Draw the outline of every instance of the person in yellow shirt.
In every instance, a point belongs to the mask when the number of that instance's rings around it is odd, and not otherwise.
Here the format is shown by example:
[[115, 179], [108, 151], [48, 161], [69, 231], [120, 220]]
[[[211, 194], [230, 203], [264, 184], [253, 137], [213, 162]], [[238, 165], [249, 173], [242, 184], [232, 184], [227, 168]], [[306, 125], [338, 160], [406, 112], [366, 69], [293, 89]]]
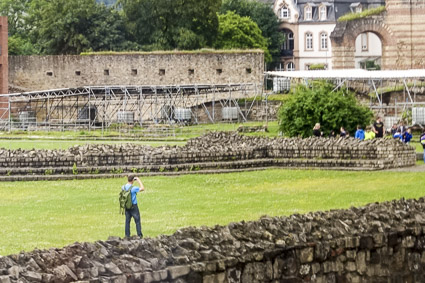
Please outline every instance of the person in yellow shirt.
[[375, 134], [372, 130], [372, 127], [371, 126], [367, 126], [366, 129], [365, 137], [364, 140], [371, 140], [375, 138]]

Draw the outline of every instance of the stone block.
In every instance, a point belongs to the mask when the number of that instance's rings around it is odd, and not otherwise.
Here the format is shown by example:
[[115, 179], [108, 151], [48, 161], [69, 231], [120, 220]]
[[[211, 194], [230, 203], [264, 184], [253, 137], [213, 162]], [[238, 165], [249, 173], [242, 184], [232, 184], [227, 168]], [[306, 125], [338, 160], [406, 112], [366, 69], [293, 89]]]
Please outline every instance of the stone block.
[[173, 266], [175, 267], [170, 267], [168, 268], [168, 272], [170, 279], [175, 279], [186, 275], [190, 273], [191, 269], [190, 266]]
[[226, 283], [228, 282], [226, 276], [226, 274], [224, 272], [216, 274], [208, 275], [207, 275], [203, 277], [203, 283]]
[[416, 238], [412, 236], [407, 236], [403, 239], [402, 240], [402, 247], [407, 248], [411, 248], [415, 246]]
[[366, 268], [366, 253], [363, 251], [361, 251], [357, 253], [356, 260], [356, 264], [357, 270], [359, 274], [363, 274], [365, 273], [367, 269]]
[[357, 271], [356, 270], [356, 266], [355, 262], [349, 262], [351, 261], [345, 263], [345, 270], [351, 272]]
[[361, 237], [360, 238], [360, 249], [368, 249], [368, 250], [372, 249], [374, 245], [373, 238], [372, 236], [363, 236]]
[[305, 276], [309, 274], [310, 272], [311, 266], [307, 264], [304, 264], [300, 266], [300, 272], [299, 270], [300, 275]]
[[320, 272], [321, 270], [321, 265], [318, 263], [313, 263], [311, 266], [312, 274], [316, 274]]
[[226, 273], [226, 277], [228, 281], [228, 283], [241, 283], [241, 276], [242, 272], [238, 269], [234, 268], [230, 268], [232, 269], [227, 269]]
[[309, 263], [313, 261], [314, 249], [312, 248], [305, 248], [300, 250], [299, 258], [301, 263]]
[[357, 251], [355, 250], [346, 250], [346, 257], [349, 259], [355, 259], [357, 254]]

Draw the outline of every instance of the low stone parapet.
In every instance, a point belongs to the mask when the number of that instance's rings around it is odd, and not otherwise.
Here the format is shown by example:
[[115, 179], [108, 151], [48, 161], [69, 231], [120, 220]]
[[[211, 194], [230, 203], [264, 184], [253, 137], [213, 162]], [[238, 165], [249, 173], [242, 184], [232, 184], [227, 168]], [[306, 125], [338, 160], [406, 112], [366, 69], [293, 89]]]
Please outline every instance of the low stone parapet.
[[135, 238], [125, 239], [111, 237], [106, 241], [99, 241], [95, 243], [76, 243], [61, 249], [39, 250], [0, 258], [0, 282], [68, 282], [80, 280], [86, 282], [286, 282], [425, 282], [425, 198], [414, 200], [403, 200], [369, 204], [362, 207], [322, 212], [313, 212], [303, 215], [295, 214], [288, 217], [263, 217], [257, 221], [231, 223], [226, 226], [205, 227], [195, 228], [191, 227], [182, 229], [170, 236], [142, 239]]
[[415, 149], [398, 141], [387, 139], [377, 139], [369, 141], [361, 141], [350, 138], [309, 138], [305, 139], [297, 138], [271, 138], [243, 136], [233, 132], [215, 132], [189, 140], [185, 146], [169, 146], [153, 147], [134, 144], [113, 145], [103, 144], [99, 145], [95, 144], [71, 147], [67, 150], [12, 150], [0, 149], [0, 172], [4, 176], [40, 174], [50, 175], [55, 174], [102, 174], [161, 172], [169, 171], [184, 172], [195, 170], [207, 170], [225, 168], [279, 167], [320, 168], [340, 168], [344, 169], [349, 168], [372, 170], [403, 167], [415, 165], [416, 159]]

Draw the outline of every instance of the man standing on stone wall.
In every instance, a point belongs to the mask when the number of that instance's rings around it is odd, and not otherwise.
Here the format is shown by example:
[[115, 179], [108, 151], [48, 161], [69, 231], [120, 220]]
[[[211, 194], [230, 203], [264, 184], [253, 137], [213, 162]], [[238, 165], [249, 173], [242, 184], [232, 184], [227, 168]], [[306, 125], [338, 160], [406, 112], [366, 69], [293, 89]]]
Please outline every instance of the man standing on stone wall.
[[381, 117], [378, 117], [376, 121], [373, 125], [374, 130], [376, 137], [377, 138], [381, 138], [383, 137], [384, 129], [384, 124], [381, 119]]
[[[129, 176], [128, 177], [128, 183], [122, 187], [122, 190], [126, 190], [127, 192], [130, 188], [131, 189], [131, 193], [132, 207], [129, 209], [125, 209], [125, 214], [126, 218], [125, 223], [125, 235], [126, 237], [130, 237], [130, 226], [131, 218], [135, 218], [134, 219], [136, 226], [137, 235], [142, 239], [143, 235], [141, 229], [141, 223], [140, 214], [137, 201], [137, 193], [141, 191], [144, 191], [144, 187], [142, 183], [139, 178], [131, 175]], [[133, 185], [134, 181], [138, 181], [139, 187]]]

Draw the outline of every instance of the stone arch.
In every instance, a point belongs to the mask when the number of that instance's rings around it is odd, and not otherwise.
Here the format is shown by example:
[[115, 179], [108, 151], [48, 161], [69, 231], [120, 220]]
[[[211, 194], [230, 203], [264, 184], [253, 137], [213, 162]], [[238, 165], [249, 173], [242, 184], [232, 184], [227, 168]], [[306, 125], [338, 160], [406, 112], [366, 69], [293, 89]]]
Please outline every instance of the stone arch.
[[382, 66], [386, 69], [390, 64], [387, 52], [387, 47], [396, 45], [395, 37], [392, 30], [384, 23], [384, 16], [375, 17], [359, 19], [346, 22], [338, 22], [330, 37], [333, 51], [333, 66], [335, 69], [350, 68], [354, 68], [354, 63], [355, 41], [358, 35], [368, 32], [376, 34], [382, 42]]

